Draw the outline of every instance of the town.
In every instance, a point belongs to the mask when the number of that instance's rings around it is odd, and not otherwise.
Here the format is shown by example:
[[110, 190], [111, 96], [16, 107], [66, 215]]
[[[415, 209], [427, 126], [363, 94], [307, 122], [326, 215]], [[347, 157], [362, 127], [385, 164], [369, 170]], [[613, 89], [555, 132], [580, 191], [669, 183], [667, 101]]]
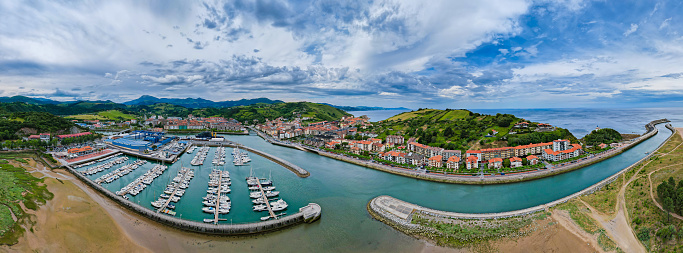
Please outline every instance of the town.
[[[546, 165], [568, 163], [584, 157], [586, 153], [581, 144], [572, 144], [569, 140], [559, 139], [544, 143], [537, 143], [512, 147], [504, 147], [473, 150], [449, 150], [439, 147], [434, 147], [419, 143], [413, 136], [406, 140], [404, 136], [396, 135], [387, 135], [384, 139], [379, 139], [376, 133], [362, 131], [372, 126], [367, 117], [344, 117], [337, 121], [324, 121], [305, 124], [299, 118], [290, 121], [281, 117], [255, 126], [254, 128], [278, 140], [285, 140], [291, 142], [295, 142], [329, 152], [345, 155], [365, 160], [371, 160], [393, 166], [449, 174], [501, 174], [545, 169]], [[511, 134], [530, 127], [529, 122], [519, 122], [512, 127]], [[540, 123], [535, 125], [539, 131], [547, 131], [553, 129], [552, 125]], [[597, 152], [604, 152], [612, 147], [602, 144], [597, 148]]]

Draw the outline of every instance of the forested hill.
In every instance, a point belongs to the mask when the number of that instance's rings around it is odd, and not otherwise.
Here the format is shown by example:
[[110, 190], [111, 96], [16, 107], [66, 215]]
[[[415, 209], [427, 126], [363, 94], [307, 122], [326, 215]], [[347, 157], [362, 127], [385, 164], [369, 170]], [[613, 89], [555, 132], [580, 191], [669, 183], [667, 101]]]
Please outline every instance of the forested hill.
[[607, 128], [602, 129], [594, 130], [583, 138], [584, 142], [588, 145], [592, 146], [602, 144], [600, 143], [609, 144], [621, 141], [623, 136], [617, 131], [613, 129]]
[[[55, 134], [68, 133], [71, 128], [75, 126], [72, 122], [61, 117], [55, 116], [49, 113], [43, 112], [16, 112], [12, 113], [0, 113], [0, 140], [13, 140], [19, 137], [17, 133], [21, 135], [36, 134], [46, 132]], [[19, 131], [23, 129], [25, 132]]]
[[[391, 134], [403, 135], [406, 139], [414, 136], [419, 143], [442, 148], [462, 150], [523, 145], [531, 143], [547, 142], [557, 139], [568, 139], [574, 143], [579, 142], [567, 129], [556, 128], [552, 131], [536, 132], [538, 123], [527, 121], [510, 114], [485, 115], [465, 110], [458, 110], [448, 109], [444, 110], [428, 109], [419, 109], [421, 110], [402, 113], [377, 123], [371, 130], [379, 134], [381, 138]], [[526, 121], [530, 123], [529, 128], [515, 129], [513, 124]], [[494, 129], [497, 133], [493, 134]]]
[[306, 102], [290, 102], [286, 103], [266, 104], [260, 104], [245, 106], [238, 106], [227, 108], [206, 108], [193, 110], [192, 115], [203, 117], [219, 116], [227, 118], [233, 118], [243, 122], [248, 122], [252, 123], [255, 120], [262, 123], [267, 119], [271, 120], [280, 117], [291, 119], [297, 116], [306, 117], [310, 118], [310, 121], [329, 121], [338, 120], [345, 116], [352, 116], [352, 115], [340, 109], [335, 108], [328, 105]]

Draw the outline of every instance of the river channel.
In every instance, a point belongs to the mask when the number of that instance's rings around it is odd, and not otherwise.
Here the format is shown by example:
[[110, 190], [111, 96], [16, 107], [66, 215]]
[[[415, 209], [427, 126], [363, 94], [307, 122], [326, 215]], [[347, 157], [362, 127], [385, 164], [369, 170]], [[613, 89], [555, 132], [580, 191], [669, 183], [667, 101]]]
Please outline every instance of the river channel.
[[[289, 203], [288, 213], [294, 213], [309, 202], [318, 203], [323, 209], [321, 221], [310, 224], [299, 225], [286, 230], [259, 236], [258, 244], [255, 240], [245, 238], [244, 243], [253, 244], [254, 249], [272, 250], [275, 245], [283, 244], [287, 250], [308, 252], [328, 250], [343, 251], [375, 251], [390, 252], [419, 249], [421, 243], [371, 218], [365, 208], [368, 201], [379, 195], [389, 195], [422, 206], [448, 211], [477, 213], [511, 211], [549, 202], [576, 192], [598, 182], [637, 161], [653, 150], [672, 133], [662, 125], [658, 125], [659, 133], [628, 151], [600, 163], [575, 171], [555, 176], [522, 183], [483, 186], [437, 183], [394, 175], [319, 156], [315, 154], [269, 144], [254, 134], [247, 136], [227, 136], [231, 140], [264, 151], [287, 160], [309, 171], [312, 175], [307, 178], [299, 178], [287, 169], [255, 154], [249, 154], [253, 161], [250, 166], [235, 167], [231, 163], [230, 148], [228, 148], [228, 164], [221, 168], [230, 172], [232, 183], [230, 197], [232, 201], [232, 209], [230, 213], [221, 217], [232, 223], [257, 222], [265, 213], [254, 213], [244, 178], [250, 174], [250, 167], [258, 177], [271, 177], [281, 197]], [[212, 216], [201, 212], [202, 202], [201, 197], [206, 195], [208, 175], [213, 167], [211, 163], [216, 148], [211, 148], [204, 166], [190, 166], [197, 170], [187, 192], [176, 205], [177, 217], [199, 221]], [[152, 209], [150, 202], [156, 199], [170, 179], [174, 177], [182, 164], [188, 168], [194, 154], [185, 154], [149, 187], [131, 200]], [[118, 180], [103, 186], [115, 192], [142, 174], [154, 165], [150, 162]], [[89, 177], [94, 179], [117, 167]]]

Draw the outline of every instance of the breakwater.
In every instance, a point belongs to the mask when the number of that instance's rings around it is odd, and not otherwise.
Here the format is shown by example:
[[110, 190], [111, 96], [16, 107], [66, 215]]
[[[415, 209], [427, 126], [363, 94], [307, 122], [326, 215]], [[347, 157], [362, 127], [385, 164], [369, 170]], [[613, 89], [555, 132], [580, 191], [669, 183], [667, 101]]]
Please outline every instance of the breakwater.
[[[676, 130], [669, 123], [665, 126], [672, 131], [672, 134], [653, 151], [646, 156], [611, 176], [578, 192], [551, 202], [523, 209], [513, 211], [494, 213], [462, 213], [443, 211], [424, 207], [407, 202], [385, 195], [374, 198], [368, 203], [367, 208], [370, 213], [377, 219], [389, 224], [403, 231], [409, 230], [414, 230], [416, 225], [411, 223], [413, 213], [420, 213], [431, 216], [456, 219], [495, 219], [526, 215], [545, 210], [556, 205], [563, 203], [580, 196], [590, 194], [598, 190], [617, 179], [621, 175], [640, 165], [648, 160], [667, 142], [676, 134]], [[652, 132], [657, 131], [653, 124], [647, 129]], [[660, 123], [666, 122], [662, 120]]]
[[311, 203], [299, 209], [297, 213], [279, 218], [279, 219], [253, 223], [231, 224], [220, 224], [216, 225], [186, 220], [158, 213], [121, 197], [94, 182], [69, 166], [66, 166], [66, 169], [84, 183], [113, 201], [130, 210], [146, 218], [164, 225], [187, 231], [205, 234], [220, 235], [239, 235], [254, 234], [272, 231], [284, 228], [290, 226], [306, 222], [308, 223], [313, 222], [320, 218], [321, 214], [321, 207], [317, 204]]

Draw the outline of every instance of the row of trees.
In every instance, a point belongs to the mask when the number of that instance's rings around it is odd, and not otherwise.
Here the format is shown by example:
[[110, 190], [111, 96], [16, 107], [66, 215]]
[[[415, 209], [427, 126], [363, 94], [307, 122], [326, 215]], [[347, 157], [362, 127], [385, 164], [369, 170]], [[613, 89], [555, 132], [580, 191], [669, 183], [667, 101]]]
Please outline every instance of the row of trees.
[[507, 139], [509, 146], [514, 146], [525, 145], [533, 143], [539, 143], [550, 142], [554, 140], [561, 139], [567, 139], [574, 143], [578, 140], [566, 129], [557, 128], [556, 130], [549, 132], [535, 132], [527, 134], [521, 135], [509, 135]]

